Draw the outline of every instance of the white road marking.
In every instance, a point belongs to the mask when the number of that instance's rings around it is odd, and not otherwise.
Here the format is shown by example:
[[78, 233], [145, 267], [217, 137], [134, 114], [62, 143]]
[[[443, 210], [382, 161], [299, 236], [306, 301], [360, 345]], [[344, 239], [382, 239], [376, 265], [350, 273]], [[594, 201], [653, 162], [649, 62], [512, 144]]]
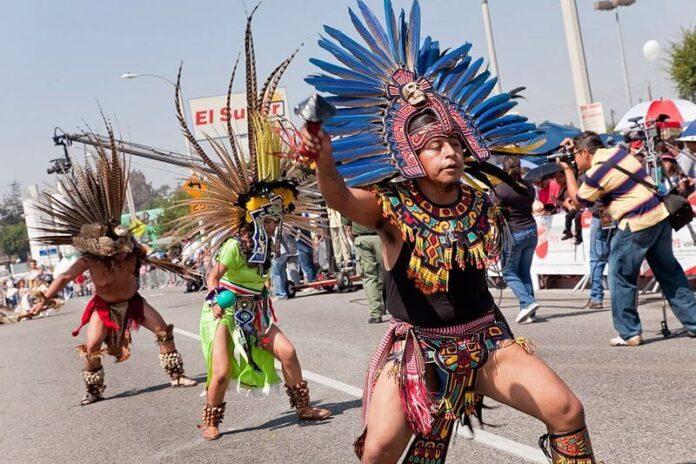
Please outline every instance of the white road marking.
[[166, 295], [163, 293], [149, 293], [143, 292], [143, 296], [144, 295], [148, 297], [156, 297]]
[[200, 339], [199, 335], [182, 329], [175, 327], [174, 332], [188, 337], [196, 340], [200, 341]]
[[[546, 464], [549, 462], [542, 452], [538, 449], [480, 429], [476, 429], [473, 437], [466, 427], [460, 427], [458, 430], [458, 435], [475, 441], [487, 446], [491, 447], [533, 463]], [[303, 370], [303, 375], [306, 379], [347, 394], [354, 397], [362, 398], [362, 389], [353, 386], [324, 376], [307, 370]], [[174, 332], [196, 340], [200, 340], [199, 335], [179, 328], [174, 328]]]
[[459, 435], [478, 442], [490, 447], [495, 448], [511, 455], [519, 457], [527, 461], [542, 464], [548, 464], [548, 460], [540, 449], [519, 443], [499, 435], [477, 428], [473, 436], [466, 427], [460, 427], [457, 431]]
[[312, 381], [355, 397], [362, 398], [363, 393], [362, 389], [353, 386], [309, 371], [303, 370], [303, 377]]

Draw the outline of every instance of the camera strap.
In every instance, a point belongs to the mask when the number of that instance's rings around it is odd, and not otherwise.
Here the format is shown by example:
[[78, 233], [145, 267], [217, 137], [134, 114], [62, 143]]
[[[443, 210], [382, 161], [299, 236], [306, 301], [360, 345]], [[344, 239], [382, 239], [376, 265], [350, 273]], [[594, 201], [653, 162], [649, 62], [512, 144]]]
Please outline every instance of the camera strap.
[[613, 165], [612, 168], [617, 170], [623, 173], [636, 182], [644, 186], [658, 194], [660, 197], [660, 192], [657, 186], [645, 180], [640, 178], [633, 173], [617, 165]]

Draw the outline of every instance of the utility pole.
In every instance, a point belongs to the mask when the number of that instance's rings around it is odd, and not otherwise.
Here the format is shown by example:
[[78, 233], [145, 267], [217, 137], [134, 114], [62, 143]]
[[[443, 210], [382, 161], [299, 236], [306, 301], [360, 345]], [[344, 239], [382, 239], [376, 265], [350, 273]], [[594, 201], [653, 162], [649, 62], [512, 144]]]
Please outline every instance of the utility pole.
[[136, 210], [133, 197], [130, 181], [129, 177], [126, 184], [126, 200], [130, 215], [130, 220], [131, 222], [135, 219], [137, 210]]
[[589, 104], [593, 101], [592, 97], [583, 44], [576, 4], [575, 0], [560, 0], [566, 38], [577, 105], [580, 116], [580, 120], [582, 123], [582, 115], [580, 112], [580, 106]]
[[501, 79], [498, 67], [497, 58], [492, 30], [492, 28], [488, 0], [482, 0], [482, 9], [484, 26], [486, 33], [489, 58], [489, 62], [492, 69], [492, 73], [498, 78], [495, 88], [495, 93], [502, 93]]
[[623, 68], [624, 77], [624, 81], [629, 104], [629, 108], [633, 107], [633, 104], [627, 64], [624, 48], [622, 29], [619, 17], [618, 8], [616, 8], [615, 12], [615, 16], [619, 38], [619, 45]]

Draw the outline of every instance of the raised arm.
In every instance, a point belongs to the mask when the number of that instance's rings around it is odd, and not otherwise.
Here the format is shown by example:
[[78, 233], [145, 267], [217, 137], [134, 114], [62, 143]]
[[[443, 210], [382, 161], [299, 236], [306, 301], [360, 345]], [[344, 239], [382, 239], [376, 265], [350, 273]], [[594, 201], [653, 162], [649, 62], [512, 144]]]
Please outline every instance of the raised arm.
[[316, 161], [316, 172], [319, 188], [327, 206], [338, 211], [344, 216], [363, 225], [379, 229], [383, 222], [380, 207], [373, 193], [359, 189], [349, 188], [335, 167], [330, 138], [324, 131], [320, 130], [317, 136], [311, 135], [304, 127], [301, 132], [303, 145], [308, 150], [318, 154]]
[[[49, 287], [44, 293], [45, 299], [52, 299], [70, 282], [86, 271], [88, 267], [87, 263], [84, 258], [81, 258], [72, 265], [63, 273], [56, 277]], [[46, 309], [43, 299], [35, 303], [30, 311], [30, 315], [34, 316]]]

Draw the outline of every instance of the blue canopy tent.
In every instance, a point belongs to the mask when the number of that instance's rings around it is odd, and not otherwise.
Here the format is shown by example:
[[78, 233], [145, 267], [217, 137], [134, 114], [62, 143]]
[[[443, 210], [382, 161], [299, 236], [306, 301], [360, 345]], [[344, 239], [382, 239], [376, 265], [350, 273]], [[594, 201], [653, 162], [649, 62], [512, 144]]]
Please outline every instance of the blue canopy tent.
[[[558, 124], [549, 121], [545, 121], [537, 125], [538, 129], [545, 133], [539, 138], [545, 138], [545, 143], [537, 148], [530, 150], [528, 155], [524, 159], [536, 165], [546, 162], [545, 156], [556, 151], [564, 139], [569, 137], [573, 137], [581, 133], [581, 130], [575, 127]], [[615, 134], [611, 134], [605, 133], [600, 135], [604, 143], [608, 145], [614, 145], [618, 139]]]
[[684, 130], [678, 139], [678, 140], [686, 142], [696, 142], [696, 120], [688, 125]]
[[581, 133], [580, 129], [570, 126], [566, 126], [554, 123], [549, 121], [545, 121], [537, 126], [539, 130], [543, 131], [546, 140], [544, 144], [530, 152], [531, 155], [546, 155], [556, 150], [564, 139], [569, 137], [573, 137]]

